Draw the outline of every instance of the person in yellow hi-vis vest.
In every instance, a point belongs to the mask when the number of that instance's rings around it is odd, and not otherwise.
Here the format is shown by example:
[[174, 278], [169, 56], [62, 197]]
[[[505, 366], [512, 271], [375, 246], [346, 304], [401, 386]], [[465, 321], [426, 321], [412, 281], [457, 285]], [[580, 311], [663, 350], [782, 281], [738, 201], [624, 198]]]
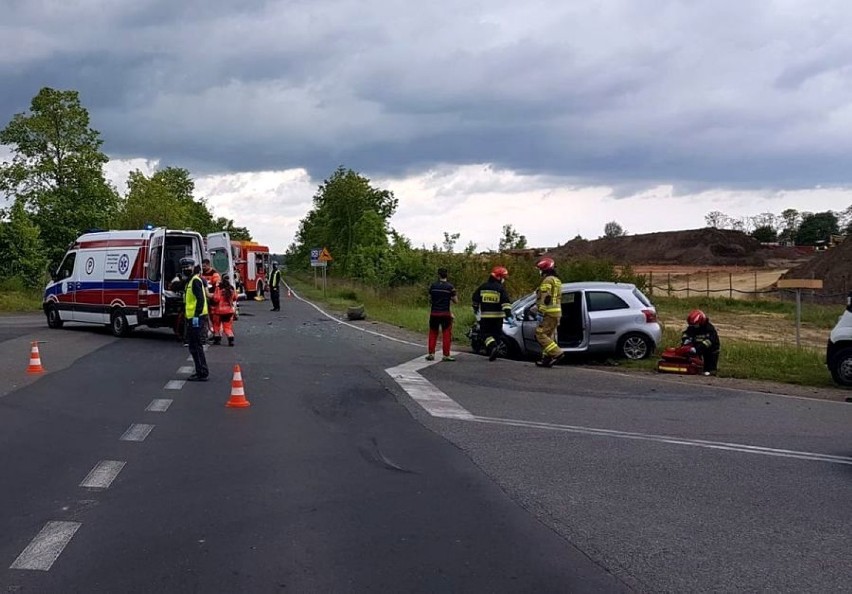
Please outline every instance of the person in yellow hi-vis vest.
[[195, 372], [188, 377], [188, 381], [208, 381], [209, 372], [203, 347], [202, 333], [205, 327], [209, 311], [208, 308], [207, 293], [200, 275], [201, 269], [191, 257], [185, 257], [180, 260], [181, 269], [184, 276], [188, 279], [185, 287], [184, 296], [185, 311], [184, 311], [189, 350], [194, 362]]
[[542, 347], [542, 356], [540, 360], [536, 361], [536, 365], [542, 367], [551, 367], [565, 355], [554, 339], [560, 320], [562, 311], [561, 306], [562, 284], [556, 273], [554, 260], [550, 258], [543, 258], [536, 265], [540, 272], [542, 279], [536, 293], [536, 309], [539, 322], [535, 332], [536, 339]]

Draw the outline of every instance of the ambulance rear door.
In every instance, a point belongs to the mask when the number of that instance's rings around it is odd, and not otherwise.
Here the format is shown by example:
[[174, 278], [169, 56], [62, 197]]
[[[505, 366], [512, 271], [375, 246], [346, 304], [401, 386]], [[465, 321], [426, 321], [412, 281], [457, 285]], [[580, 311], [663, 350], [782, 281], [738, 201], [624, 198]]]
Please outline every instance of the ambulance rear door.
[[162, 318], [164, 313], [165, 299], [164, 291], [166, 290], [171, 279], [165, 277], [165, 246], [166, 228], [159, 228], [154, 230], [149, 238], [149, 244], [147, 258], [147, 279], [148, 301], [147, 314], [149, 318]]
[[234, 260], [231, 245], [230, 237], [228, 232], [219, 232], [206, 235], [208, 256], [214, 269], [218, 271], [222, 276], [227, 275], [232, 286], [235, 282], [234, 269]]

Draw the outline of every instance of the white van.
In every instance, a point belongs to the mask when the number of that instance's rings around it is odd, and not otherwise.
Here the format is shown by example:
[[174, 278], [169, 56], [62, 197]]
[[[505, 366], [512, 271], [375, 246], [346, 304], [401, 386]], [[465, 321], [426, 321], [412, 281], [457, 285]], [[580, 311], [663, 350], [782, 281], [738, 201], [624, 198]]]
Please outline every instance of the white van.
[[[180, 273], [180, 258], [191, 257], [199, 264], [205, 255], [203, 237], [195, 231], [154, 229], [86, 233], [79, 237], [69, 249], [44, 292], [43, 307], [49, 328], [61, 328], [65, 322], [79, 322], [109, 325], [114, 336], [125, 336], [137, 325], [177, 328], [183, 312], [183, 295], [171, 286]], [[233, 260], [230, 256], [230, 240], [227, 233], [215, 233], [207, 237], [207, 247], [212, 251], [220, 248], [223, 241], [227, 254], [228, 271], [233, 272]]]
[[827, 346], [826, 355], [826, 363], [833, 378], [836, 383], [843, 386], [852, 387], [852, 292], [847, 297], [847, 303], [846, 308], [831, 332]]

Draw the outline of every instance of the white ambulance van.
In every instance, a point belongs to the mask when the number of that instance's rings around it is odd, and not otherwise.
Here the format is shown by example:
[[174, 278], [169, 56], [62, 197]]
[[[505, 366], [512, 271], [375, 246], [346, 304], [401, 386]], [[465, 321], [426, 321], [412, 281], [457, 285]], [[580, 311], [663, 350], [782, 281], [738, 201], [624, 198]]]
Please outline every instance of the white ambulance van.
[[[95, 232], [82, 235], [72, 245], [44, 291], [43, 306], [49, 328], [61, 328], [65, 322], [80, 322], [108, 325], [115, 336], [125, 336], [137, 325], [177, 328], [183, 309], [183, 293], [172, 290], [172, 283], [180, 274], [180, 258], [191, 257], [200, 264], [204, 256], [204, 239], [196, 231], [154, 229]], [[208, 249], [218, 249], [222, 240], [230, 254], [230, 241], [226, 234], [213, 234], [207, 238]]]

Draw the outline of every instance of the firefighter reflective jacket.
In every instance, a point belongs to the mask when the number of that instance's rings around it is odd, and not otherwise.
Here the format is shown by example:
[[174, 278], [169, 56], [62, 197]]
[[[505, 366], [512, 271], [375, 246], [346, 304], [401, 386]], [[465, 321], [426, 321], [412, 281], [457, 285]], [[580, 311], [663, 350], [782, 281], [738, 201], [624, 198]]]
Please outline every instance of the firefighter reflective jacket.
[[204, 287], [204, 282], [199, 275], [195, 274], [187, 283], [186, 290], [184, 294], [185, 302], [185, 315], [186, 319], [208, 315], [208, 309], [207, 296]]
[[718, 352], [720, 349], [720, 340], [717, 332], [714, 326], [708, 320], [704, 325], [696, 327], [688, 326], [684, 331], [682, 335], [682, 342], [694, 346], [699, 354], [706, 352]]
[[539, 287], [536, 292], [537, 299], [536, 304], [539, 313], [555, 317], [561, 317], [562, 313], [561, 304], [562, 283], [559, 278], [551, 274], [543, 278]]
[[482, 318], [496, 318], [509, 317], [511, 313], [511, 300], [503, 284], [492, 276], [491, 278], [474, 291], [472, 298], [473, 307], [479, 310]]
[[272, 290], [279, 290], [281, 279], [281, 273], [279, 268], [275, 268], [272, 273], [270, 281], [270, 286]]

